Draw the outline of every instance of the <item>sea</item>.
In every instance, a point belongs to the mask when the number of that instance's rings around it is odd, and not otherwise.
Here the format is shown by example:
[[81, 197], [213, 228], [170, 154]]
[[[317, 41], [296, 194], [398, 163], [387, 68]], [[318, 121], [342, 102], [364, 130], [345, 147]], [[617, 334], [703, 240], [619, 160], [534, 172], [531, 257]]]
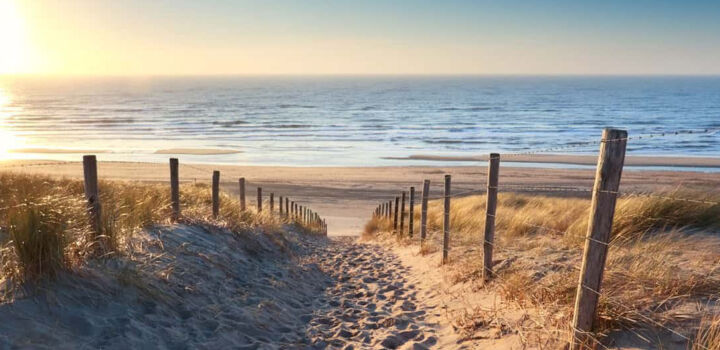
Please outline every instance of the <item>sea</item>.
[[[80, 160], [83, 153], [97, 153], [99, 160], [116, 161], [167, 162], [168, 157], [179, 157], [181, 162], [253, 165], [324, 166], [460, 165], [473, 164], [468, 161], [404, 159], [413, 156], [476, 156], [491, 152], [510, 153], [596, 154], [603, 127], [625, 128], [633, 138], [628, 144], [628, 155], [720, 156], [720, 107], [720, 77], [654, 76], [233, 76], [229, 77], [75, 77], [0, 77], [0, 158]], [[633, 137], [653, 134], [658, 137]]]

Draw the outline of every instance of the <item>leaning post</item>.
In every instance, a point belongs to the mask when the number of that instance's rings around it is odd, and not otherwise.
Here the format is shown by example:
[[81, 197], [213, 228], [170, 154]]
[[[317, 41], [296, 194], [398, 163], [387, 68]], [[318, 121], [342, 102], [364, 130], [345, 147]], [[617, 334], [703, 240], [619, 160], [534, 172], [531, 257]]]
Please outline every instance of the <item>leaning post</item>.
[[179, 163], [177, 158], [170, 158], [169, 162], [170, 168], [171, 199], [172, 213], [172, 221], [177, 221], [180, 216], [179, 190]]
[[241, 211], [245, 211], [246, 209], [246, 205], [245, 184], [245, 178], [243, 178], [245, 177], [239, 178], [239, 191]]
[[483, 268], [482, 273], [483, 281], [487, 281], [492, 277], [493, 271], [492, 261], [494, 241], [496, 212], [498, 188], [499, 169], [500, 159], [500, 155], [496, 153], [491, 153], [489, 159], [489, 165], [487, 187], [487, 193], [485, 226], [483, 248], [484, 253], [483, 260]]
[[259, 187], [257, 189], [257, 209], [258, 213], [262, 212], [262, 189], [263, 188]]
[[219, 185], [220, 171], [214, 170], [212, 178], [212, 208], [213, 218], [217, 218], [219, 214]]
[[617, 197], [625, 156], [627, 140], [627, 134], [626, 130], [610, 129], [604, 129], [602, 135], [594, 185], [587, 233], [584, 245], [584, 252], [576, 296], [570, 342], [570, 350], [576, 350], [593, 348], [593, 338], [590, 333], [593, 328], [607, 253], [614, 215]]
[[444, 194], [444, 206], [443, 229], [443, 249], [442, 264], [446, 264], [448, 261], [449, 246], [450, 234], [450, 207], [451, 185], [451, 175], [445, 175]]
[[395, 197], [394, 217], [393, 225], [393, 229], [395, 233], [397, 233], [398, 225], [399, 204], [399, 197]]
[[427, 215], [429, 194], [430, 180], [424, 180], [423, 187], [421, 203], [421, 244], [423, 244], [426, 238], [427, 232]]
[[405, 210], [405, 207], [406, 193], [403, 191], [401, 195], [400, 219], [400, 227], [399, 236], [402, 236], [404, 232]]
[[415, 187], [410, 187], [409, 208], [409, 209], [408, 232], [411, 239], [413, 238], [414, 229], [413, 224], [414, 226], [414, 213], [415, 191]]
[[85, 195], [87, 202], [87, 207], [91, 226], [96, 236], [100, 236], [102, 227], [101, 224], [101, 208], [99, 196], [97, 173], [97, 161], [95, 155], [85, 155], [83, 158], [84, 186]]

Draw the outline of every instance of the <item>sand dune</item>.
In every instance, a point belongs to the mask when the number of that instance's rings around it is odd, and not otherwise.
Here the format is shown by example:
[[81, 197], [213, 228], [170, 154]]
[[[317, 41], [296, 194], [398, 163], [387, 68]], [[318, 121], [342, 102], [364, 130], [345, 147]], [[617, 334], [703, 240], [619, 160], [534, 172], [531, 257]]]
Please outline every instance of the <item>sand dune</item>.
[[67, 273], [55, 281], [43, 283], [28, 289], [28, 294], [0, 307], [0, 349], [19, 347], [50, 349], [107, 348], [111, 349], [148, 348], [182, 349], [187, 348], [250, 349], [325, 348], [329, 346], [348, 349], [401, 348], [423, 349], [438, 344], [433, 325], [424, 323], [427, 312], [417, 299], [414, 286], [407, 283], [406, 270], [394, 256], [375, 246], [354, 243], [352, 238], [331, 240], [292, 233], [281, 235], [252, 233], [240, 236], [217, 228], [181, 225], [150, 228], [134, 238], [133, 250], [129, 255], [91, 262], [76, 273]]

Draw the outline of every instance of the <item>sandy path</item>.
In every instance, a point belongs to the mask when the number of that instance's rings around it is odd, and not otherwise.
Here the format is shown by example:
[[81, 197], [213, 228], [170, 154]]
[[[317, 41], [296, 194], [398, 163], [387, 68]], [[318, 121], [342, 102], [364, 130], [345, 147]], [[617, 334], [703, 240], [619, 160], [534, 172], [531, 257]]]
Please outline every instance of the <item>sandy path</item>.
[[427, 324], [425, 320], [428, 312], [418, 301], [415, 285], [409, 284], [406, 276], [408, 271], [394, 254], [375, 245], [355, 243], [353, 238], [336, 238], [320, 250], [319, 264], [321, 269], [332, 276], [338, 282], [326, 290], [326, 295], [328, 308], [316, 314], [310, 322], [308, 333], [316, 346], [322, 347], [329, 345], [348, 349], [357, 348], [397, 348], [420, 349], [433, 347], [438, 342], [433, 325]]

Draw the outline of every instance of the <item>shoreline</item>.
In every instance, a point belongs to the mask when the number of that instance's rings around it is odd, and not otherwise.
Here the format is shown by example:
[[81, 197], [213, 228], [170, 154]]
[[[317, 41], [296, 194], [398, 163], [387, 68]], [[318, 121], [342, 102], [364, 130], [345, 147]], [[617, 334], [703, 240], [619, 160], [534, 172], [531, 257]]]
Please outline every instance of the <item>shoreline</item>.
[[[720, 168], [720, 157], [714, 157], [700, 156], [696, 157], [666, 156], [637, 156], [627, 155], [625, 161], [625, 166], [660, 167], [686, 167], [709, 168]], [[508, 163], [530, 163], [580, 165], [595, 165], [597, 161], [597, 155], [575, 155], [553, 154], [517, 155], [501, 155], [501, 161]], [[404, 157], [382, 157], [382, 159], [395, 160], [413, 160], [455, 162], [480, 161], [488, 161], [488, 155], [468, 156], [441, 156], [417, 154]]]

